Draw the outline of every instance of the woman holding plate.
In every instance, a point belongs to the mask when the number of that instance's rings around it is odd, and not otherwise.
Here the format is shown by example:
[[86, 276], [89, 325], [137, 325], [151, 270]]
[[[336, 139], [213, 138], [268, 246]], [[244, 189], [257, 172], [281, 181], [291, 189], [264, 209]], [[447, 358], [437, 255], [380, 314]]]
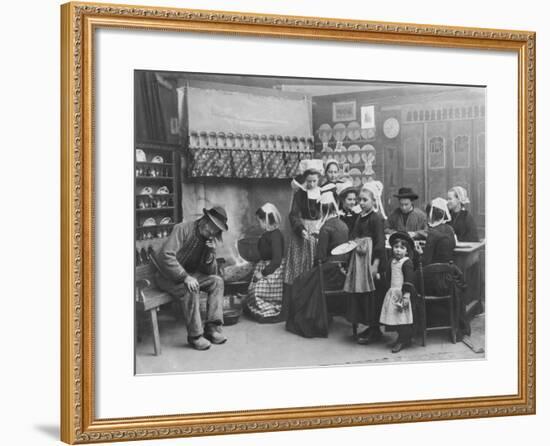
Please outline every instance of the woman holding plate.
[[379, 181], [371, 181], [364, 184], [359, 194], [359, 203], [361, 211], [354, 224], [351, 237], [358, 245], [351, 257], [344, 288], [346, 292], [351, 293], [348, 302], [347, 319], [354, 324], [360, 323], [369, 327], [357, 337], [358, 344], [369, 344], [380, 339], [382, 335], [379, 322], [381, 306], [384, 295], [380, 293], [384, 287], [380, 277], [386, 264], [386, 256], [384, 226], [385, 215], [381, 199], [383, 187]]

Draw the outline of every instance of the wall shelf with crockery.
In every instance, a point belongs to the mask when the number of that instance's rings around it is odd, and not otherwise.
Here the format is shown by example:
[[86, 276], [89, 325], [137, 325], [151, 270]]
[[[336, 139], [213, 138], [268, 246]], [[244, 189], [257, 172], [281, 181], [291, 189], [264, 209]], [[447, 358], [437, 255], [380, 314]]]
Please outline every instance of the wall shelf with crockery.
[[139, 208], [135, 211], [140, 212], [147, 212], [166, 211], [170, 211], [174, 209], [174, 207], [164, 207], [160, 206], [162, 207], [143, 208]]
[[174, 223], [168, 223], [164, 224], [160, 224], [140, 226], [136, 227], [136, 241], [142, 241], [162, 238], [166, 238], [171, 233]]
[[175, 145], [155, 142], [140, 142], [135, 145], [136, 157], [135, 167], [136, 171], [135, 184], [135, 230], [136, 248], [139, 252], [143, 247], [146, 251], [150, 245], [158, 249], [159, 241], [167, 238], [176, 222], [180, 221], [180, 214], [179, 205], [181, 196], [179, 181], [180, 147]]
[[316, 158], [326, 162], [330, 159], [336, 160], [339, 164], [342, 171], [343, 175], [350, 175], [359, 187], [359, 180], [362, 184], [367, 180], [380, 178], [380, 174], [376, 161], [376, 150], [374, 146], [370, 144], [365, 144], [361, 146], [358, 144], [349, 144], [345, 150], [333, 151], [334, 150], [326, 151], [316, 152]]
[[[345, 145], [362, 144], [369, 143], [373, 143], [376, 139], [374, 136], [373, 138], [367, 139], [362, 139], [352, 140], [346, 139], [342, 141], [342, 144]], [[338, 141], [332, 140], [327, 143], [329, 147], [335, 147]], [[324, 143], [320, 141], [316, 141], [315, 143], [315, 147], [317, 148], [319, 147], [323, 147]]]

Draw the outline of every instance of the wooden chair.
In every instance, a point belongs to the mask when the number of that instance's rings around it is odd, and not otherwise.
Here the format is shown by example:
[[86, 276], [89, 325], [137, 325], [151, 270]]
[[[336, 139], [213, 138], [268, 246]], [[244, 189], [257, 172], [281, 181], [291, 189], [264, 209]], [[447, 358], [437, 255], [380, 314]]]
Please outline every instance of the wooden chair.
[[[336, 290], [328, 290], [326, 289], [322, 266], [322, 265], [325, 264], [319, 260], [318, 263], [319, 279], [321, 294], [328, 306], [329, 297], [339, 297], [341, 298], [348, 293], [342, 289]], [[337, 261], [330, 261], [324, 263], [331, 263], [337, 264], [340, 268], [344, 268], [346, 266], [345, 262]], [[354, 338], [358, 337], [357, 336], [357, 324], [353, 322], [352, 326], [352, 330]]]
[[153, 336], [154, 355], [161, 355], [160, 337], [157, 313], [161, 305], [172, 302], [173, 298], [170, 294], [155, 287], [154, 282], [154, 277], [156, 269], [152, 263], [136, 266], [136, 277], [135, 275], [136, 285], [135, 290], [136, 310], [147, 313]]
[[[447, 263], [439, 263], [431, 264], [425, 267], [420, 266], [417, 272], [417, 283], [420, 319], [420, 327], [422, 331], [422, 346], [426, 345], [427, 331], [444, 330], [450, 330], [452, 343], [456, 343], [457, 338], [458, 320], [458, 298], [455, 287], [454, 280], [455, 267], [452, 262]], [[444, 325], [429, 326], [427, 322], [427, 313], [426, 309], [427, 305], [435, 302], [447, 302], [448, 306], [448, 323]]]
[[[135, 279], [136, 281], [136, 310], [147, 313], [151, 327], [153, 338], [154, 355], [161, 355], [160, 334], [157, 313], [162, 305], [170, 303], [174, 304], [176, 317], [183, 321], [183, 310], [178, 299], [173, 298], [169, 293], [158, 289], [155, 285], [155, 274], [159, 269], [154, 256], [154, 250], [150, 247], [147, 252], [147, 259], [149, 263], [137, 266]], [[200, 299], [203, 303], [207, 298], [206, 292], [200, 291]], [[138, 341], [139, 339], [139, 323], [138, 325]]]

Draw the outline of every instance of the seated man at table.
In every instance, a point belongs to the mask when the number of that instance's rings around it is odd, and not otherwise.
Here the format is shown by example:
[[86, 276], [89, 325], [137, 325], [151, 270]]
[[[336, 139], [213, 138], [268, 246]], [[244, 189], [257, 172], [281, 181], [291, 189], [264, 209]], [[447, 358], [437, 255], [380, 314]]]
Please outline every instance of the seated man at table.
[[[207, 350], [211, 344], [223, 344], [226, 340], [222, 333], [224, 284], [223, 280], [217, 273], [215, 245], [215, 239], [220, 240], [222, 232], [227, 230], [227, 216], [224, 208], [216, 206], [210, 209], [203, 209], [204, 215], [196, 221], [184, 222], [175, 225], [171, 233], [156, 256], [156, 262], [160, 270], [156, 273], [156, 280], [157, 286], [181, 301], [188, 334], [187, 338], [190, 345], [197, 350]], [[203, 327], [200, 311], [199, 300], [201, 290], [206, 291], [208, 296], [206, 320]]]
[[414, 192], [412, 188], [402, 187], [398, 191], [394, 196], [399, 200], [399, 207], [392, 212], [388, 218], [385, 231], [388, 235], [397, 232], [404, 232], [414, 239], [426, 238], [427, 222], [426, 214], [420, 209], [414, 207], [412, 202], [418, 199], [418, 195]]

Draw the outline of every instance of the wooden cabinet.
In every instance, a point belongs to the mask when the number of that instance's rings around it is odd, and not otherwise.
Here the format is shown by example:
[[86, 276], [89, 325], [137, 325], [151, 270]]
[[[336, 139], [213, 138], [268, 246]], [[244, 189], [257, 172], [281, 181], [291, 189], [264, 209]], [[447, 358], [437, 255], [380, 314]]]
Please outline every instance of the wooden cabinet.
[[181, 187], [179, 178], [180, 162], [179, 148], [175, 145], [150, 142], [152, 143], [138, 143], [135, 147], [135, 230], [136, 252], [136, 265], [147, 263], [147, 250], [151, 247], [156, 250], [166, 237], [170, 234], [175, 223], [181, 221]]

